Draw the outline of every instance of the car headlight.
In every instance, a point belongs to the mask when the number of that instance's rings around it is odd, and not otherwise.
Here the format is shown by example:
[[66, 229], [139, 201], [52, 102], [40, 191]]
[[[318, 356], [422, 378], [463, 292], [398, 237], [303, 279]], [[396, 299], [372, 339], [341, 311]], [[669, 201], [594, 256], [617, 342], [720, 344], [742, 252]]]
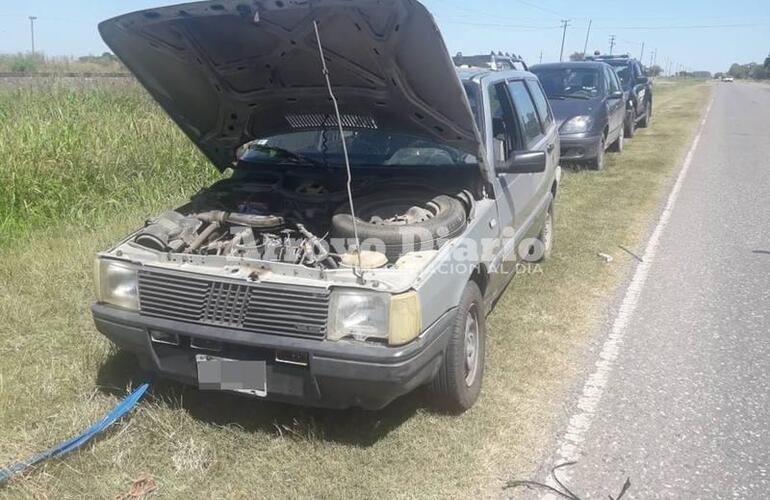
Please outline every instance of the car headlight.
[[397, 295], [354, 289], [343, 289], [333, 292], [331, 300], [327, 339], [336, 341], [347, 338], [363, 341], [368, 340], [382, 340], [393, 346], [406, 344], [416, 338], [421, 333], [421, 308], [417, 292], [409, 292]]
[[589, 130], [593, 122], [592, 116], [576, 116], [565, 122], [560, 129], [562, 133], [568, 134], [579, 133], [583, 133]]
[[95, 264], [96, 291], [97, 301], [130, 310], [139, 310], [137, 269], [130, 264], [106, 259], [97, 259]]

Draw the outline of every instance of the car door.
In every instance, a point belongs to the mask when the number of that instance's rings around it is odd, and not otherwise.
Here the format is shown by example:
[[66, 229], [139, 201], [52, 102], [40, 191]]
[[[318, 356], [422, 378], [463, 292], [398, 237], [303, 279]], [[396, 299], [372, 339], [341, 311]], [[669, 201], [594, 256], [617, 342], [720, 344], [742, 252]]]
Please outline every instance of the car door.
[[632, 66], [634, 75], [633, 86], [635, 97], [635, 101], [637, 104], [637, 116], [642, 116], [646, 112], [647, 102], [647, 83], [639, 83], [641, 78], [644, 78], [645, 76], [639, 63], [635, 61]]
[[607, 90], [607, 103], [609, 118], [609, 142], [613, 142], [618, 137], [623, 126], [625, 115], [625, 104], [623, 98], [612, 97], [618, 92], [622, 92], [620, 83], [617, 75], [611, 67], [605, 64], [604, 73], [606, 81], [604, 86]]
[[[506, 174], [516, 176], [517, 187], [515, 194], [518, 204], [522, 209], [516, 219], [518, 240], [537, 235], [540, 229], [546, 196], [550, 187], [548, 181], [559, 156], [554, 120], [539, 84], [533, 80], [529, 83], [527, 78], [508, 80], [508, 90], [521, 134], [521, 143], [522, 151], [544, 151], [548, 158], [548, 166], [544, 172], [528, 174]], [[543, 111], [538, 111], [538, 100], [542, 101], [539, 106]]]
[[[522, 257], [517, 253], [521, 241], [538, 233], [548, 195], [549, 183], [558, 162], [559, 155], [558, 132], [554, 118], [541, 87], [534, 78], [529, 85], [524, 77], [497, 83], [489, 88], [490, 110], [493, 134], [497, 144], [493, 149], [494, 159], [504, 161], [517, 152], [534, 151], [545, 151], [548, 159], [545, 171], [540, 173], [518, 174], [499, 172], [495, 174], [499, 192], [497, 197], [499, 220], [507, 226], [501, 229], [502, 261], [490, 284], [492, 290], [500, 289], [515, 270], [515, 264]], [[536, 100], [541, 100], [542, 111], [538, 111]]]

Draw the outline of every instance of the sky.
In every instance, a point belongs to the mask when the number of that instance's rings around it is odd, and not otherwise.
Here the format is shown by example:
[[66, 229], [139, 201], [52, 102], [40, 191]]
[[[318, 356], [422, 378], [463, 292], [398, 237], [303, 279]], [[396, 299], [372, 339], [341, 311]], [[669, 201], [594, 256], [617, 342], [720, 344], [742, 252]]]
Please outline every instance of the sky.
[[[566, 35], [564, 56], [583, 50], [590, 20], [592, 25], [587, 50], [609, 52], [610, 36], [615, 35], [616, 45], [613, 53], [629, 53], [649, 65], [651, 56], [664, 69], [726, 71], [732, 63], [763, 62], [770, 51], [770, 0], [451, 0], [422, 0], [436, 18], [451, 54], [460, 51], [467, 55], [494, 51], [513, 52], [522, 55], [529, 64], [542, 62], [558, 61], [562, 37], [561, 20], [570, 20]], [[36, 49], [48, 55], [76, 55], [99, 54], [107, 50], [96, 30], [98, 21], [129, 11], [178, 3], [159, 0], [0, 0], [0, 53], [28, 52], [31, 45], [29, 16], [36, 16]]]

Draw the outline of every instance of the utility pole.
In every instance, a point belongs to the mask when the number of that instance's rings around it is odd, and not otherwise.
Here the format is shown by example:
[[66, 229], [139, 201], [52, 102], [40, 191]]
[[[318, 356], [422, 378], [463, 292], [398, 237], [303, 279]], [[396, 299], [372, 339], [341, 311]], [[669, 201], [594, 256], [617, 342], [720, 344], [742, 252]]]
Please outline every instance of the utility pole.
[[610, 48], [609, 55], [613, 55], [613, 51], [615, 46], [616, 35], [610, 35]]
[[541, 50], [540, 52], [539, 63], [542, 64], [543, 56], [543, 51]]
[[641, 61], [643, 61], [644, 52], [645, 46], [645, 42], [642, 42], [640, 58], [638, 59]]
[[569, 27], [570, 20], [562, 20], [563, 30], [563, 35], [561, 44], [560, 57], [560, 62], [563, 62], [563, 57], [564, 47], [566, 36], [566, 32], [568, 25]]
[[35, 38], [34, 21], [38, 18], [35, 16], [29, 16], [30, 23], [31, 41], [31, 46], [32, 54], [34, 57], [35, 53]]
[[592, 20], [589, 20], [589, 23], [586, 36], [583, 53], [584, 60], [587, 54], [587, 51], [589, 40], [591, 29], [592, 24]]
[[650, 62], [649, 67], [652, 68], [654, 61], [654, 50], [650, 55]]

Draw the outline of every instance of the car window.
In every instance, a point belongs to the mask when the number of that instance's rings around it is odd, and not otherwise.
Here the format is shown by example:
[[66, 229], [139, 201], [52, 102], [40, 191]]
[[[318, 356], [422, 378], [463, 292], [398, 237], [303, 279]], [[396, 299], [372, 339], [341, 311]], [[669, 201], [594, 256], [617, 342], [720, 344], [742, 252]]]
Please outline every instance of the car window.
[[541, 86], [537, 81], [531, 80], [527, 80], [527, 86], [528, 86], [538, 112], [544, 131], [550, 127], [554, 120], [551, 110]]
[[628, 86], [632, 81], [633, 79], [632, 66], [628, 65], [618, 66], [614, 68], [616, 73], [620, 79], [622, 84], [624, 88]]
[[584, 99], [600, 96], [603, 90], [601, 83], [603, 79], [600, 70], [594, 67], [584, 68], [569, 67], [567, 68], [545, 68], [533, 69], [532, 71], [539, 79], [549, 99], [581, 98]]
[[502, 142], [504, 146], [502, 153], [495, 146], [494, 151], [494, 156], [496, 161], [505, 161], [513, 155], [513, 152], [520, 148], [517, 121], [514, 115], [507, 89], [504, 83], [492, 84], [489, 89], [490, 115], [492, 119], [493, 137], [497, 140]]
[[535, 105], [529, 92], [526, 87], [524, 81], [515, 81], [509, 82], [508, 87], [512, 98], [516, 113], [522, 126], [522, 134], [527, 148], [533, 146], [543, 135], [543, 131], [538, 116]]
[[469, 101], [470, 107], [479, 130], [483, 132], [484, 128], [481, 120], [480, 105], [479, 87], [477, 84], [470, 82], [463, 82], [463, 86]]
[[610, 67], [606, 67], [605, 72], [608, 82], [608, 91], [610, 94], [617, 91], [621, 90], [619, 85], [618, 78], [614, 71]]

